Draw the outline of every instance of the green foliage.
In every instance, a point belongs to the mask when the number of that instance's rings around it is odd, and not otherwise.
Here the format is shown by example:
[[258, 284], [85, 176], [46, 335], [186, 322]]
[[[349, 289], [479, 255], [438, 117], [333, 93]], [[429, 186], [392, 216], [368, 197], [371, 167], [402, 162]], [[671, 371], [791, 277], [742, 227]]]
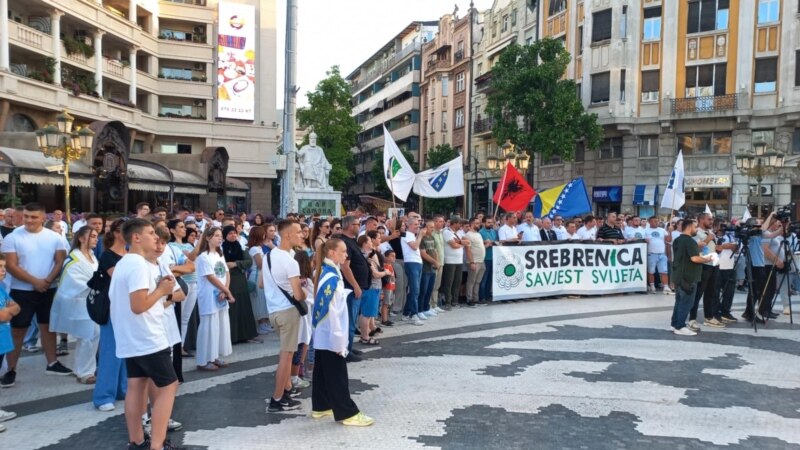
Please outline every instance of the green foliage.
[[330, 184], [337, 190], [344, 190], [354, 173], [354, 159], [351, 149], [356, 146], [358, 134], [362, 128], [351, 114], [352, 110], [349, 85], [340, 74], [338, 66], [333, 66], [326, 74], [326, 78], [320, 81], [313, 92], [307, 93], [309, 107], [298, 110], [297, 114], [299, 125], [304, 128], [311, 128], [318, 136], [318, 145], [323, 148], [326, 156], [332, 167], [329, 177]]
[[[391, 199], [390, 194], [390, 190], [385, 181], [385, 178], [383, 174], [383, 150], [381, 148], [376, 151], [372, 173], [373, 182], [376, 193]], [[419, 173], [419, 167], [413, 156], [410, 152], [401, 149], [402, 154], [415, 173]], [[411, 193], [409, 197], [409, 198], [415, 194]]]
[[67, 54], [70, 55], [81, 53], [87, 58], [90, 58], [94, 56], [94, 48], [90, 45], [86, 44], [83, 40], [66, 37], [62, 39], [62, 41]]
[[[585, 139], [587, 148], [597, 148], [603, 136], [603, 128], [597, 124], [597, 115], [587, 113], [576, 94], [577, 88], [575, 81], [563, 78], [571, 57], [560, 42], [551, 38], [545, 38], [528, 46], [510, 45], [501, 55], [491, 72], [491, 87], [493, 91], [488, 96], [487, 112], [494, 120], [492, 133], [499, 144], [509, 139], [520, 148], [528, 151], [531, 156], [536, 153], [540, 154], [542, 159], [547, 159], [558, 154], [564, 161], [571, 161], [574, 156], [575, 142], [581, 138]], [[522, 118], [522, 125], [517, 119]]]
[[[458, 201], [461, 197], [455, 197], [451, 198], [426, 198], [424, 201], [424, 210], [426, 215], [437, 214], [451, 215], [454, 212]], [[449, 144], [443, 144], [435, 147], [428, 152], [426, 158], [426, 170], [437, 167], [452, 160], [459, 155]]]

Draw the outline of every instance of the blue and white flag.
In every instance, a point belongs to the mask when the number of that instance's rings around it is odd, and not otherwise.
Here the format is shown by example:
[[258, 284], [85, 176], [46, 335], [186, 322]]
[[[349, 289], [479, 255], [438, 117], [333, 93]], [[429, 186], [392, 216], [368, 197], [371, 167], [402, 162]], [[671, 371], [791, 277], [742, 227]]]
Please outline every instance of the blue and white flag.
[[464, 195], [464, 178], [461, 154], [459, 156], [452, 160], [435, 168], [427, 170], [417, 174], [414, 181], [413, 190], [417, 195], [427, 198], [444, 198], [455, 197]]
[[664, 208], [672, 210], [679, 210], [685, 203], [685, 196], [684, 181], [685, 175], [682, 151], [680, 151], [677, 158], [661, 202], [661, 208]]

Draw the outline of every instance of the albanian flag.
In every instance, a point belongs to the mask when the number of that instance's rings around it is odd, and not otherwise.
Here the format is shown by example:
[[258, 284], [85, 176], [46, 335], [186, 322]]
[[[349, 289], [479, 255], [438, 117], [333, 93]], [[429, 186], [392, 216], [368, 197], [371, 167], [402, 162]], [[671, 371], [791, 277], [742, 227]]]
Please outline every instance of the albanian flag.
[[524, 178], [511, 163], [507, 163], [507, 166], [501, 182], [492, 200], [506, 211], [522, 211], [526, 210], [532, 198], [536, 195], [536, 191], [528, 184]]

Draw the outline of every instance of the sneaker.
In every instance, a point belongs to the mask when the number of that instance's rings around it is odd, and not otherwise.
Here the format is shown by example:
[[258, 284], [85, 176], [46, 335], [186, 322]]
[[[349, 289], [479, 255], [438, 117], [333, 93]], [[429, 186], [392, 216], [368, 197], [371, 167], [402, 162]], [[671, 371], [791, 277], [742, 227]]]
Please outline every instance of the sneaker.
[[687, 325], [687, 326], [690, 330], [695, 332], [701, 330], [700, 326], [698, 325], [696, 320], [690, 320]]
[[709, 319], [705, 319], [704, 321], [704, 325], [707, 326], [717, 328], [724, 328], [726, 325], [721, 321], [715, 318], [711, 318]]
[[430, 309], [430, 310], [424, 312], [425, 315], [430, 318], [430, 317], [434, 317], [438, 315], [438, 314], [434, 309]]
[[6, 431], [6, 427], [4, 425], [0, 424], [0, 433], [4, 432]]
[[419, 320], [426, 320], [429, 318], [423, 313], [419, 313], [414, 316], [415, 317]]
[[721, 317], [721, 321], [724, 323], [734, 323], [738, 322], [738, 320], [730, 314], [723, 314]]
[[404, 322], [407, 321], [411, 320], [409, 316], [403, 315], [400, 317], [400, 321]]
[[293, 398], [298, 396], [302, 394], [301, 393], [297, 388], [293, 386], [292, 389], [288, 390], [284, 390], [284, 397], [289, 398]]
[[283, 412], [298, 409], [300, 405], [299, 401], [288, 399], [284, 395], [280, 400], [270, 399], [269, 405], [266, 411], [272, 413]]
[[421, 320], [417, 318], [413, 318], [415, 319], [411, 319], [411, 324], [416, 326], [420, 326], [424, 325], [424, 322]]
[[374, 423], [374, 419], [363, 414], [363, 413], [359, 412], [359, 413], [341, 422], [343, 425], [352, 426], [356, 426], [363, 427], [372, 425]]
[[396, 317], [398, 314], [393, 311], [390, 311], [389, 313], [389, 317]]
[[63, 376], [67, 376], [73, 374], [72, 370], [64, 366], [58, 361], [57, 361], [50, 365], [46, 367], [46, 375]]
[[468, 307], [473, 308], [477, 308], [477, 306], [475, 302], [468, 302], [467, 305]]
[[333, 415], [333, 411], [331, 410], [319, 411], [313, 411], [312, 409], [311, 415], [312, 419], [321, 419], [327, 417], [332, 417]]
[[664, 286], [662, 290], [662, 294], [666, 295], [670, 295], [674, 294], [674, 291], [667, 286]]
[[694, 331], [690, 330], [688, 326], [678, 329], [676, 329], [672, 332], [676, 335], [685, 336], [695, 336], [698, 334]]
[[103, 412], [107, 412], [114, 411], [115, 407], [114, 403], [106, 403], [97, 407], [96, 409]]
[[27, 345], [23, 345], [22, 349], [27, 352], [32, 353], [40, 352], [41, 348], [35, 345], [29, 345], [25, 344]]
[[656, 292], [654, 285], [650, 284], [647, 287], [647, 293], [650, 294], [655, 294]]
[[183, 427], [182, 423], [176, 421], [170, 418], [168, 423], [168, 427], [167, 428], [168, 432], [172, 432], [181, 430]]
[[394, 322], [391, 321], [391, 320], [381, 321], [381, 325], [387, 327], [392, 327], [394, 326]]
[[443, 313], [446, 311], [440, 307], [439, 308], [438, 306], [433, 309], [438, 313]]
[[13, 370], [8, 370], [0, 380], [0, 388], [12, 388], [15, 384], [16, 372]]
[[141, 444], [137, 444], [133, 442], [129, 442], [128, 445], [128, 450], [150, 450], [151, 446], [150, 443], [151, 445], [150, 439], [146, 436], [142, 443]]
[[266, 323], [262, 323], [257, 326], [257, 333], [260, 335], [264, 335], [269, 333], [272, 332], [272, 328], [267, 324]]
[[59, 356], [65, 356], [69, 354], [67, 341], [60, 341], [57, 346], [56, 351], [56, 355]]
[[310, 387], [310, 383], [302, 378], [298, 378], [297, 380], [292, 382], [293, 388], [296, 389], [304, 389]]
[[0, 409], [0, 422], [2, 422], [14, 419], [17, 415], [16, 413], [7, 411]]

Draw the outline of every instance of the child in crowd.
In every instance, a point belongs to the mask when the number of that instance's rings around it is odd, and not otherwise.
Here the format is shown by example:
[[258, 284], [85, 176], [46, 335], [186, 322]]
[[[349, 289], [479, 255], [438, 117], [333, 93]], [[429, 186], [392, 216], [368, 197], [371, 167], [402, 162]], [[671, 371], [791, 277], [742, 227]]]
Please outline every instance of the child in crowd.
[[[311, 340], [312, 333], [311, 314], [307, 314], [300, 318], [300, 323], [298, 335], [298, 344], [297, 351], [294, 355], [292, 360], [291, 377], [293, 388], [302, 389], [309, 387], [310, 383], [300, 377], [301, 364], [305, 361]], [[313, 277], [312, 262], [307, 252], [301, 249], [295, 249], [294, 259], [298, 262], [300, 270], [300, 281], [301, 287], [306, 294], [306, 303], [308, 312], [313, 310]]]
[[395, 263], [396, 257], [395, 252], [390, 249], [385, 251], [384, 256], [384, 271], [388, 273], [388, 276], [386, 282], [382, 288], [381, 317], [381, 324], [384, 326], [390, 327], [395, 324], [389, 318], [389, 312], [393, 304], [396, 286], [396, 281], [393, 264]]
[[[3, 283], [6, 276], [6, 268], [5, 255], [0, 253], [0, 366], [2, 364], [5, 353], [12, 351], [14, 347], [12, 340], [10, 322], [12, 317], [16, 316], [20, 311], [20, 306], [10, 298]], [[16, 413], [5, 411], [0, 408], [0, 422], [8, 421], [16, 417]], [[0, 423], [0, 433], [7, 429]]]
[[197, 339], [197, 350], [196, 354], [198, 370], [215, 371], [228, 365], [220, 358], [230, 355], [232, 351], [228, 305], [236, 300], [229, 289], [230, 280], [229, 271], [221, 248], [223, 237], [221, 228], [211, 227], [204, 232], [199, 244], [199, 254], [195, 262], [198, 279], [198, 310], [200, 317], [200, 323]]

